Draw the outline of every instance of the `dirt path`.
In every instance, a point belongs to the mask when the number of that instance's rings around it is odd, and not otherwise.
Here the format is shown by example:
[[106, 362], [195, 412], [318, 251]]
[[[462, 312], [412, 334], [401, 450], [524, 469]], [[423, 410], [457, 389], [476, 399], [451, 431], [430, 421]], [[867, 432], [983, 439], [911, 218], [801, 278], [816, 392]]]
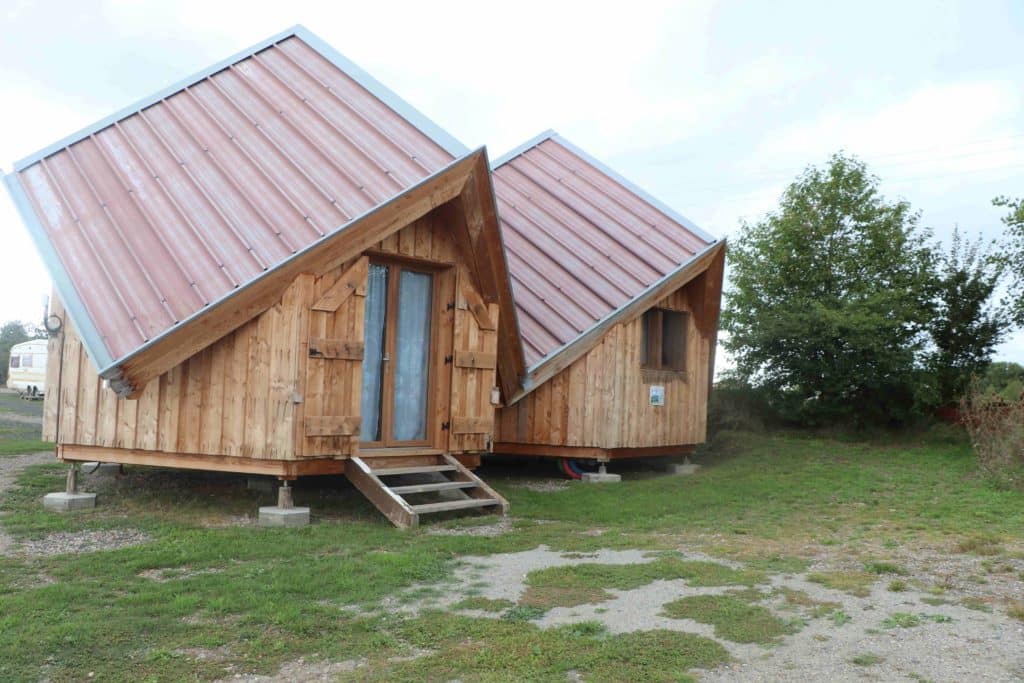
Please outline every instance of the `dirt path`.
[[[15, 483], [22, 470], [31, 465], [53, 462], [54, 458], [53, 452], [38, 452], [16, 456], [0, 456], [0, 500], [4, 499], [6, 493]], [[0, 527], [0, 556], [8, 555], [14, 550], [15, 544], [12, 538]]]

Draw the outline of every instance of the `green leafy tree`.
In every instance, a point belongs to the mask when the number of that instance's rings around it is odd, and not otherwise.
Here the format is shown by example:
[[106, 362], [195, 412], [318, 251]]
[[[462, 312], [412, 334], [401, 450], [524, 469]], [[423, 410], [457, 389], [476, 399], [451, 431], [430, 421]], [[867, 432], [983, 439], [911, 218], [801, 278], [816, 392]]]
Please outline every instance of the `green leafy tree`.
[[995, 250], [995, 244], [985, 245], [980, 241], [965, 241], [955, 229], [948, 252], [935, 254], [934, 288], [936, 293], [936, 309], [927, 326], [933, 345], [925, 360], [932, 374], [930, 385], [932, 402], [943, 406], [954, 405], [961, 399], [972, 378], [982, 374], [991, 361], [995, 349], [1014, 325], [1007, 303], [995, 301], [996, 291], [1006, 271], [1006, 261]]
[[1011, 312], [1017, 325], [1024, 325], [1024, 199], [1019, 198], [1014, 200], [1007, 197], [998, 197], [992, 202], [997, 206], [1009, 209], [1008, 214], [1002, 219], [1008, 230], [1006, 244], [1005, 257], [1012, 279], [1010, 290], [1013, 294], [1011, 298]]
[[31, 333], [37, 331], [35, 327], [30, 328], [23, 323], [18, 321], [10, 321], [5, 323], [0, 328], [0, 385], [6, 385], [11, 347], [16, 344], [35, 338]]
[[1024, 366], [1017, 363], [996, 361], [990, 364], [979, 379], [979, 389], [985, 394], [997, 396], [1007, 401], [1017, 400], [1024, 392]]
[[755, 224], [744, 224], [730, 251], [730, 282], [722, 324], [728, 334], [723, 343], [736, 359], [738, 377], [770, 392], [781, 415], [808, 424], [845, 419], [857, 422], [891, 423], [906, 420], [914, 409], [916, 384], [923, 370], [916, 361], [927, 337], [926, 326], [934, 306], [930, 232], [918, 226], [918, 216], [905, 201], [889, 202], [878, 191], [878, 181], [858, 159], [839, 153], [824, 168], [810, 167], [784, 192], [778, 209]]

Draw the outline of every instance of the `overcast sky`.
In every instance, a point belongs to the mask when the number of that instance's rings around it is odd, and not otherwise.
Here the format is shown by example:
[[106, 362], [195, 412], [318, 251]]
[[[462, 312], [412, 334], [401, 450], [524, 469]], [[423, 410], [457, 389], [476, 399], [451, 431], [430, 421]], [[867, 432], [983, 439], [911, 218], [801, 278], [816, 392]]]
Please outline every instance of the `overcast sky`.
[[[487, 145], [492, 158], [545, 129], [554, 128], [717, 236], [734, 235], [742, 219], [755, 220], [774, 207], [781, 191], [807, 164], [822, 164], [833, 151], [844, 150], [865, 158], [889, 197], [907, 199], [938, 236], [946, 239], [956, 224], [968, 234], [1001, 235], [1001, 211], [990, 204], [995, 195], [1024, 196], [1024, 2], [819, 2], [627, 2], [605, 12], [601, 3], [382, 2], [353, 7], [341, 2], [224, 2], [208, 0], [39, 2], [4, 0], [0, 15], [0, 163], [7, 173], [14, 161], [126, 105], [289, 26], [301, 22], [469, 146]], [[49, 280], [5, 191], [0, 200], [0, 224], [6, 249], [0, 272], [0, 319], [38, 320]], [[1024, 362], [1024, 333], [1000, 347], [999, 358]]]

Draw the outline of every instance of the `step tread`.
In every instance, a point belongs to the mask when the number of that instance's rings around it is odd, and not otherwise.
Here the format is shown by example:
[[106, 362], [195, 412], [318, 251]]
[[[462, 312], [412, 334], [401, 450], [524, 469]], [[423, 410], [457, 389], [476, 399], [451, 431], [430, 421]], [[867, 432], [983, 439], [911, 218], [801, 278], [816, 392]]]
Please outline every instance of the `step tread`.
[[496, 506], [502, 504], [498, 500], [490, 498], [486, 499], [473, 499], [449, 501], [416, 505], [412, 505], [411, 508], [416, 513], [423, 514], [479, 507]]
[[377, 476], [388, 476], [408, 474], [428, 473], [454, 471], [457, 469], [455, 465], [422, 465], [420, 466], [400, 467], [372, 469], [372, 473]]
[[431, 492], [471, 488], [477, 487], [476, 482], [468, 481], [469, 482], [457, 481], [455, 482], [450, 481], [446, 482], [437, 482], [420, 484], [396, 486], [390, 487], [392, 492], [399, 494], [405, 494]]

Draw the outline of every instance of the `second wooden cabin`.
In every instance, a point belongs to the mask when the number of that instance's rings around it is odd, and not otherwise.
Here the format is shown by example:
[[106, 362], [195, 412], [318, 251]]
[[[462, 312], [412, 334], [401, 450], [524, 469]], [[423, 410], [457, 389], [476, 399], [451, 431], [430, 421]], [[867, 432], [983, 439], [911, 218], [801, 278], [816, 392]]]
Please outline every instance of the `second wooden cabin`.
[[725, 248], [556, 135], [546, 133], [489, 167], [484, 150], [470, 151], [300, 26], [266, 41], [189, 79], [189, 85], [161, 93], [17, 163], [7, 184], [55, 282], [43, 431], [64, 462], [94, 461], [267, 474], [286, 480], [305, 475], [343, 473], [396, 525], [415, 526], [421, 514], [460, 509], [507, 509], [506, 501], [469, 470], [488, 452], [606, 461], [623, 456], [679, 454], [703, 440]]

